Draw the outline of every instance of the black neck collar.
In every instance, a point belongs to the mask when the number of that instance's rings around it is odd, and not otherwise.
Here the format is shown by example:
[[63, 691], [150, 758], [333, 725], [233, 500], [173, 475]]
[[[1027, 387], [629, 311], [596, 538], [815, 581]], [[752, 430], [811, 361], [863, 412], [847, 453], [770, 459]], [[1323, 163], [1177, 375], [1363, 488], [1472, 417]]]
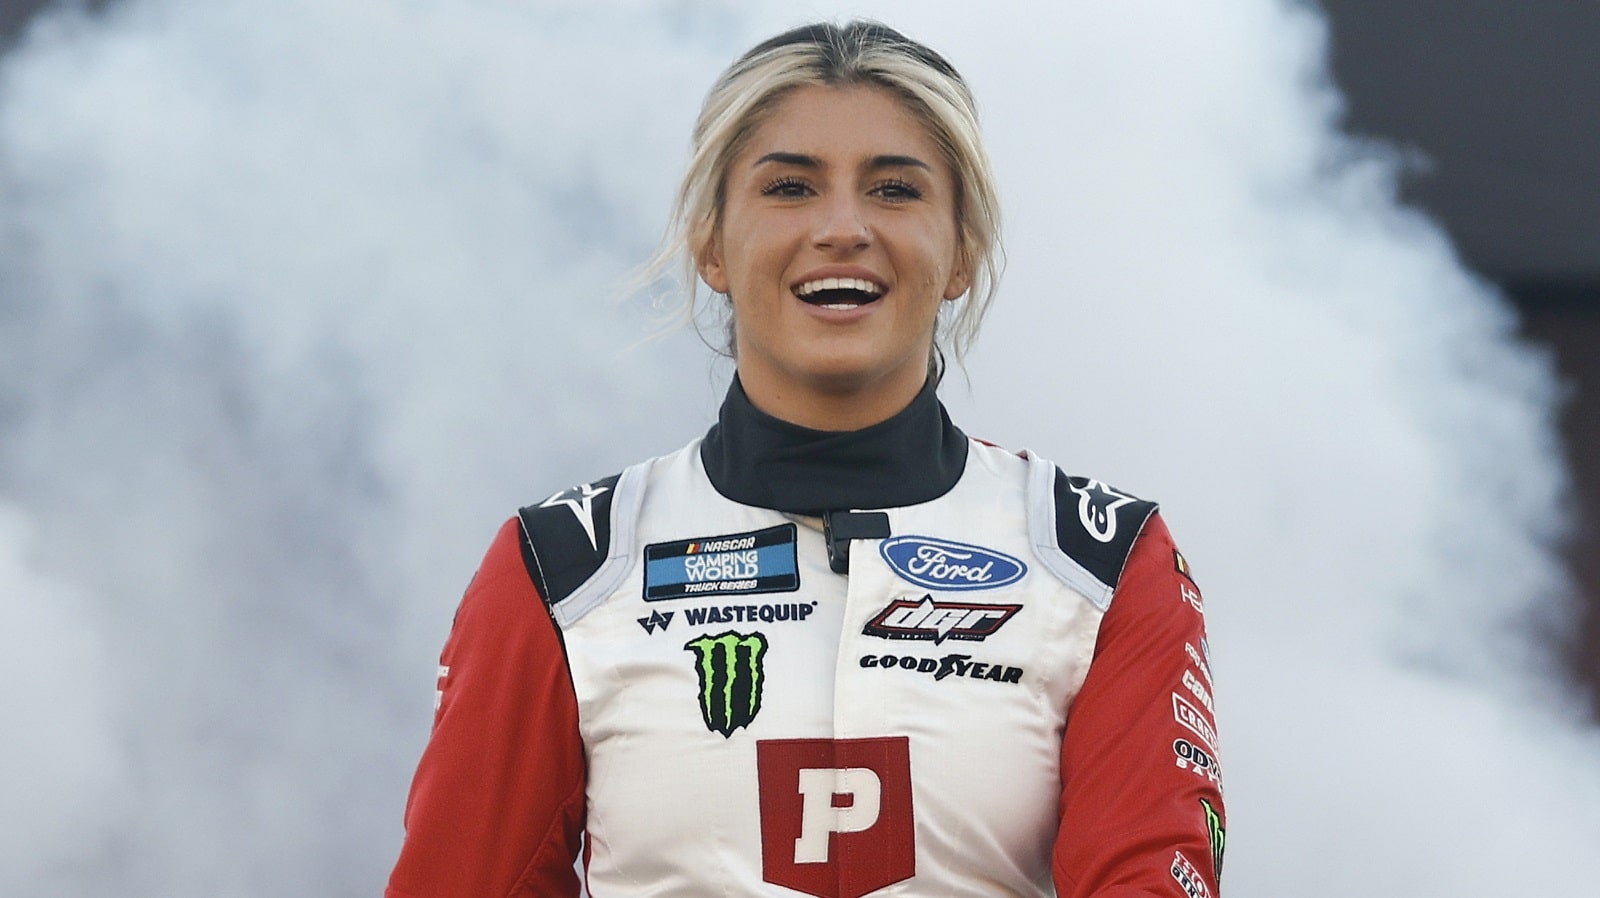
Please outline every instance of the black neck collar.
[[922, 503], [943, 496], [961, 478], [968, 452], [968, 438], [951, 422], [930, 380], [906, 409], [881, 423], [856, 431], [834, 432], [813, 430], [770, 416], [753, 406], [736, 375], [718, 417], [701, 444], [700, 456], [711, 483], [721, 495], [739, 503], [793, 513], [818, 515], [825, 511], [897, 507]]

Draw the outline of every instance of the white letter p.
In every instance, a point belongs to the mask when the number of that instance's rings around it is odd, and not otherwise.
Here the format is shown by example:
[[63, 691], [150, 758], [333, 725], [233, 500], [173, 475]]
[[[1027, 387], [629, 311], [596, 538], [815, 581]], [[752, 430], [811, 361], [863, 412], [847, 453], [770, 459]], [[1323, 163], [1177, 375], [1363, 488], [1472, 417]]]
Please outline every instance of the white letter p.
[[[859, 832], [869, 829], [877, 822], [880, 813], [881, 795], [881, 782], [877, 773], [868, 768], [803, 768], [798, 771], [798, 786], [802, 799], [801, 835], [795, 842], [794, 863], [824, 863], [828, 861], [829, 834]], [[833, 801], [835, 795], [851, 796], [851, 804], [847, 807], [835, 807]]]

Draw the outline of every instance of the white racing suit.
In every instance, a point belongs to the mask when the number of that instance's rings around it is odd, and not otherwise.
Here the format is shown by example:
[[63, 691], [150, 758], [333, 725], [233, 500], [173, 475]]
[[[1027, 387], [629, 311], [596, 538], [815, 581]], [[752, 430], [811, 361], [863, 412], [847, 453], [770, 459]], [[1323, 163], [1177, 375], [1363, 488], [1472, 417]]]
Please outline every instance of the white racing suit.
[[927, 391], [903, 416], [935, 409], [939, 460], [927, 462], [893, 425], [877, 436], [896, 461], [832, 495], [803, 485], [817, 476], [817, 453], [797, 453], [802, 470], [784, 472], [782, 457], [801, 429], [768, 441], [743, 439], [753, 411], [736, 383], [718, 429], [684, 449], [528, 506], [502, 530], [463, 601], [441, 662], [441, 706], [407, 806], [407, 836], [388, 896], [577, 896], [576, 857], [593, 898], [731, 895], [1216, 897], [1225, 834], [1211, 680], [1200, 595], [1154, 507], [1093, 480], [1068, 477], [1047, 461], [964, 438]]

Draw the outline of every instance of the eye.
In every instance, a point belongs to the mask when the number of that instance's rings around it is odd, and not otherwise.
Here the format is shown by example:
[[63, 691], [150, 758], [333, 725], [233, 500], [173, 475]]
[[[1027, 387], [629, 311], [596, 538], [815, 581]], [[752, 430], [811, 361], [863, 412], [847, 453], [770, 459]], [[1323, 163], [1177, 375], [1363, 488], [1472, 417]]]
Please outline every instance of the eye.
[[783, 198], [801, 198], [807, 196], [811, 193], [811, 188], [804, 180], [793, 176], [786, 176], [775, 179], [762, 188], [761, 192], [762, 196], [771, 196]]
[[872, 194], [887, 200], [899, 202], [917, 200], [921, 199], [923, 194], [916, 186], [904, 180], [896, 178], [887, 180], [875, 186], [872, 190]]

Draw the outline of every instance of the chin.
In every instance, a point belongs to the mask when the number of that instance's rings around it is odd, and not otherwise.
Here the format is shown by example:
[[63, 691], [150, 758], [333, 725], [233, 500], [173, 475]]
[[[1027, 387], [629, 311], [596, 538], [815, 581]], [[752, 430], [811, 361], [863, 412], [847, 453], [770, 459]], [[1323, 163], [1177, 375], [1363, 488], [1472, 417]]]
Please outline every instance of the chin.
[[813, 366], [804, 377], [810, 385], [819, 392], [835, 395], [868, 394], [876, 389], [885, 387], [894, 380], [894, 372], [870, 365], [866, 360], [847, 362], [840, 360], [830, 364]]

